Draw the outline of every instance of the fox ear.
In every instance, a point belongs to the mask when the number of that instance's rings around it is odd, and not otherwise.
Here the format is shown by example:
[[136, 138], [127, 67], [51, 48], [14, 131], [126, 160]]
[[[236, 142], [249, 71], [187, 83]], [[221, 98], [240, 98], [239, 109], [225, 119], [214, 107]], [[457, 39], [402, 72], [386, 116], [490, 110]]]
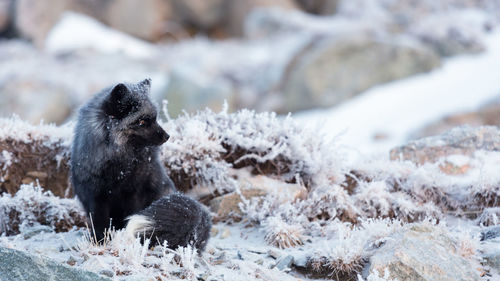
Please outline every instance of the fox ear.
[[109, 95], [103, 104], [104, 111], [112, 118], [122, 118], [128, 113], [127, 108], [127, 103], [125, 103], [124, 99], [127, 94], [129, 90], [125, 84], [120, 83], [115, 86], [111, 90]]
[[110, 99], [114, 100], [115, 101], [120, 101], [125, 95], [128, 91], [128, 89], [126, 85], [122, 83], [120, 83], [113, 87], [110, 94]]
[[144, 80], [140, 82], [139, 81], [139, 85], [144, 88], [148, 90], [147, 91], [148, 94], [151, 87], [151, 80], [152, 79], [148, 78]]

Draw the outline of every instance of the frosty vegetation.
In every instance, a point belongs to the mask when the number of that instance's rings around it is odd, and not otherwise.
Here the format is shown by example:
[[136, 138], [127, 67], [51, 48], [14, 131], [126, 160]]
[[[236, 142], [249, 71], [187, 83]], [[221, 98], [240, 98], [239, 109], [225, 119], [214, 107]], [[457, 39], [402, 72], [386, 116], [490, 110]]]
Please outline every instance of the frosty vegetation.
[[[270, 192], [265, 196], [243, 198], [239, 206], [243, 212], [242, 225], [259, 230], [266, 244], [285, 253], [296, 255], [299, 249], [304, 259], [296, 269], [310, 276], [340, 280], [363, 280], [359, 274], [372, 254], [391, 234], [416, 225], [423, 225], [451, 236], [462, 246], [458, 251], [471, 260], [475, 258], [477, 238], [467, 233], [453, 234], [442, 221], [447, 215], [472, 220], [478, 225], [493, 225], [499, 223], [498, 205], [500, 178], [497, 171], [500, 167], [499, 152], [480, 150], [469, 156], [449, 156], [432, 163], [419, 164], [408, 161], [392, 161], [387, 158], [366, 159], [362, 162], [346, 163], [341, 148], [317, 135], [314, 129], [298, 126], [291, 117], [280, 118], [271, 113], [257, 113], [247, 110], [231, 113], [206, 110], [193, 115], [185, 115], [161, 124], [172, 137], [162, 148], [162, 158], [169, 173], [180, 190], [187, 191], [208, 187], [214, 196], [248, 188], [242, 179], [235, 176], [235, 170], [246, 168], [252, 172], [247, 177], [262, 175], [279, 181], [301, 185], [307, 191], [302, 196], [284, 200], [280, 194]], [[242, 264], [233, 260], [219, 262], [217, 256], [222, 250], [209, 244], [203, 257], [198, 257], [194, 249], [181, 247], [175, 251], [169, 250], [165, 245], [149, 249], [149, 240], [130, 236], [122, 231], [111, 231], [107, 241], [98, 245], [92, 238], [92, 231], [88, 229], [68, 264], [98, 272], [110, 272], [111, 276], [153, 276], [159, 280], [185, 279], [194, 280], [204, 274], [223, 274], [238, 267], [238, 279], [250, 278], [265, 280], [271, 277], [286, 281], [290, 276], [265, 266]], [[58, 197], [36, 185], [22, 185], [15, 195], [3, 194], [0, 198], [0, 232], [8, 237], [20, 233], [25, 226], [46, 225], [57, 231], [75, 231], [85, 225], [83, 213], [76, 200]], [[55, 146], [64, 148], [58, 157], [67, 158], [70, 139], [69, 128], [61, 129], [47, 125], [31, 126], [17, 119], [2, 120], [0, 139], [29, 144], [35, 152], [41, 146]], [[0, 165], [4, 177], [16, 159], [16, 152], [3, 149]], [[365, 280], [390, 280], [388, 273], [373, 272]], [[231, 218], [225, 218], [223, 223], [231, 223]]]

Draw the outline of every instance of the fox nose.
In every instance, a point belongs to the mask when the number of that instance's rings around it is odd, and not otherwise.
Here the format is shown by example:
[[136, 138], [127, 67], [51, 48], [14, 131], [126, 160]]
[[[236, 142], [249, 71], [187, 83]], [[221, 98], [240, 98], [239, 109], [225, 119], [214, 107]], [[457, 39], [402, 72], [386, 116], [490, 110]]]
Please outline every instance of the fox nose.
[[163, 137], [164, 142], [168, 141], [168, 140], [170, 137], [168, 133], [164, 132]]

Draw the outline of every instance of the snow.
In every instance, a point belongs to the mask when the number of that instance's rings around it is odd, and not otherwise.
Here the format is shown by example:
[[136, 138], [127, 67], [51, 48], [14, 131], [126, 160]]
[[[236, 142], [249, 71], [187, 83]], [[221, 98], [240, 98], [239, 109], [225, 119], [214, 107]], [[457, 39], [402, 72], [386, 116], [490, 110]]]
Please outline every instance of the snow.
[[[39, 141], [43, 144], [49, 147], [58, 144], [69, 146], [72, 139], [73, 128], [71, 123], [58, 127], [53, 124], [45, 124], [42, 122], [38, 125], [34, 125], [22, 120], [17, 115], [10, 118], [0, 118], [0, 140], [10, 139], [21, 142], [28, 143]], [[3, 160], [9, 162], [9, 158], [4, 150], [2, 156]]]
[[[452, 113], [474, 110], [500, 94], [500, 83], [498, 79], [500, 72], [500, 57], [500, 29], [486, 38], [487, 51], [480, 54], [460, 56], [446, 59], [441, 68], [435, 70], [429, 73], [418, 75], [375, 87], [334, 108], [325, 110], [315, 110], [299, 113], [294, 115], [295, 120], [307, 126], [318, 126], [320, 133], [326, 133], [331, 137], [339, 136], [338, 141], [339, 145], [345, 145], [353, 150], [352, 155], [357, 156], [368, 154], [386, 154], [391, 148], [403, 144], [412, 132], [425, 125]], [[387, 136], [380, 140], [374, 140], [376, 135]]]
[[151, 58], [156, 51], [155, 47], [148, 43], [105, 26], [94, 19], [85, 15], [72, 12], [65, 12], [61, 17], [60, 21], [52, 28], [45, 42], [45, 49], [50, 52], [61, 53], [87, 48], [106, 53], [123, 53], [130, 57], [140, 59], [147, 58]]

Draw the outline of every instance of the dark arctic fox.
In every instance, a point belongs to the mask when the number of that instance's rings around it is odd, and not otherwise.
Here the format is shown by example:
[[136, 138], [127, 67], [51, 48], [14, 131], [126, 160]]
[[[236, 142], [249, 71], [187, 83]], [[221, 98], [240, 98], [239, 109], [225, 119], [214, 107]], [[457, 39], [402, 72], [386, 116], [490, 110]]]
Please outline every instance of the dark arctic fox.
[[[120, 83], [97, 94], [80, 110], [72, 148], [71, 163], [71, 179], [76, 193], [87, 213], [92, 219], [96, 235], [99, 240], [104, 237], [104, 230], [111, 226], [117, 229], [125, 227], [127, 217], [137, 213], [142, 214], [143, 221], [148, 221], [144, 225], [152, 225], [159, 230], [153, 242], [167, 240], [169, 245], [173, 244], [185, 246], [189, 243], [201, 246], [205, 245], [210, 229], [210, 220], [208, 212], [196, 201], [180, 194], [161, 197], [176, 191], [159, 158], [159, 146], [168, 140], [169, 136], [157, 122], [157, 110], [149, 98], [151, 80], [147, 79], [136, 84]], [[177, 239], [177, 234], [185, 236], [191, 235], [193, 239], [184, 243], [171, 242]], [[135, 229], [137, 225], [137, 217], [132, 221]], [[186, 223], [186, 217], [191, 220]]]

